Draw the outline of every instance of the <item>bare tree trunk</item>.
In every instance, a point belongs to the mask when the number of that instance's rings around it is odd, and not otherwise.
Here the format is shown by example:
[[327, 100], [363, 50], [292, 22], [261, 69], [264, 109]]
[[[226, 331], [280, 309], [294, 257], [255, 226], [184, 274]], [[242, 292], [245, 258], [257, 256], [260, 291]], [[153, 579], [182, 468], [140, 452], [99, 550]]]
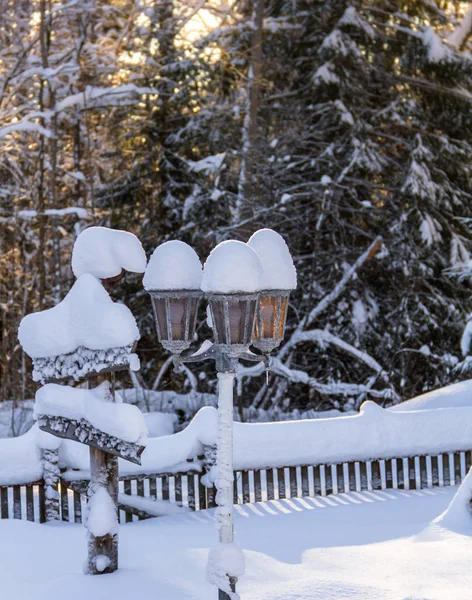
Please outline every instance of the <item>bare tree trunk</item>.
[[[264, 0], [255, 0], [253, 12], [253, 30], [251, 42], [250, 61], [248, 75], [246, 110], [242, 135], [242, 152], [241, 167], [238, 188], [238, 195], [234, 217], [234, 221], [236, 225], [251, 217], [252, 209], [259, 193], [259, 187], [256, 164], [257, 152], [258, 116], [261, 93], [262, 67], [262, 52], [264, 5]], [[240, 232], [246, 232], [243, 225]]]

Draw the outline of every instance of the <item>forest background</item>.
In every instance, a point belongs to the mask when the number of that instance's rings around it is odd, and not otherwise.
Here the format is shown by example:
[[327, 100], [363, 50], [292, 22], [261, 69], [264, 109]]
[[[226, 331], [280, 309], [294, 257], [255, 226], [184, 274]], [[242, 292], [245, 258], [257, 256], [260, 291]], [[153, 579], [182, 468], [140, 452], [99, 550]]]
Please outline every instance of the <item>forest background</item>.
[[[368, 397], [384, 406], [468, 377], [469, 360], [461, 355], [460, 340], [470, 311], [472, 231], [472, 58], [470, 52], [472, 13], [469, 3], [427, 0], [0, 0], [0, 401], [18, 407], [34, 396], [30, 365], [16, 338], [22, 316], [57, 304], [72, 286], [71, 251], [76, 236], [85, 226], [100, 225], [131, 231], [140, 238], [148, 254], [163, 241], [180, 238], [194, 246], [203, 261], [216, 243], [231, 238], [246, 240], [254, 230], [269, 226], [282, 234], [292, 250], [300, 286], [292, 295], [285, 343], [276, 357], [267, 383], [260, 367], [242, 367], [237, 383], [239, 418], [250, 420], [314, 416], [316, 411], [353, 411]], [[113, 290], [114, 299], [124, 301], [135, 313], [142, 336], [138, 348], [143, 368], [137, 375], [124, 374], [119, 382], [150, 408], [176, 411], [184, 423], [201, 404], [214, 402], [216, 376], [204, 365], [176, 373], [156, 340], [150, 302], [137, 275], [128, 275]], [[211, 335], [203, 317], [199, 326], [200, 340]]]

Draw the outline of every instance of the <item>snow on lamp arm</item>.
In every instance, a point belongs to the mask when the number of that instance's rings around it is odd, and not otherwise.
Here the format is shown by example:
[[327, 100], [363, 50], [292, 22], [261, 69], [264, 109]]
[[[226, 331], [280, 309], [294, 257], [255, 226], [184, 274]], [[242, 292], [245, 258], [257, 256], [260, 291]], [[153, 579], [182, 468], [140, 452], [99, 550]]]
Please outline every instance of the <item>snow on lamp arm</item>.
[[194, 339], [198, 306], [202, 293], [200, 289], [202, 274], [202, 268], [199, 258], [193, 249], [182, 241], [173, 240], [162, 244], [156, 248], [148, 264], [143, 281], [144, 286], [150, 295], [153, 308], [158, 339], [165, 349], [177, 356], [189, 347]]
[[254, 332], [251, 344], [264, 353], [269, 353], [281, 344], [284, 334], [290, 291], [296, 288], [297, 282], [296, 272], [290, 252], [283, 238], [276, 232], [270, 229], [261, 229], [252, 235], [248, 243], [257, 253], [261, 261], [263, 269], [262, 288], [257, 306]]

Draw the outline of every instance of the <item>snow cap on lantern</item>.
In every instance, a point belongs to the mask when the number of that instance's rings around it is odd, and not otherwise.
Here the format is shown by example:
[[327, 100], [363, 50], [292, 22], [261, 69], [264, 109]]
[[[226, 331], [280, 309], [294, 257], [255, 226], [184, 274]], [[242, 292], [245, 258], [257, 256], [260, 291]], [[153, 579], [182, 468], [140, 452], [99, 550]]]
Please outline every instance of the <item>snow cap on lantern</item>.
[[158, 337], [164, 348], [175, 354], [179, 354], [184, 350], [189, 347], [194, 337], [198, 305], [201, 295], [202, 266], [197, 254], [189, 245], [181, 241], [173, 240], [164, 243], [157, 247], [151, 257], [145, 272], [143, 282], [145, 289], [149, 292], [152, 301]]
[[106, 279], [119, 278], [124, 271], [143, 273], [146, 267], [146, 256], [141, 243], [137, 237], [129, 232], [102, 227], [89, 227], [81, 232], [75, 242], [72, 255], [72, 269], [75, 276], [79, 277], [85, 273], [89, 273], [100, 279]]
[[249, 345], [251, 341], [257, 299], [261, 284], [262, 274], [262, 267], [261, 262], [256, 252], [246, 244], [232, 239], [221, 243], [213, 249], [205, 263], [201, 289], [206, 292], [208, 298], [215, 343], [229, 347], [232, 354], [243, 352]]
[[254, 233], [248, 241], [248, 245], [256, 251], [262, 263], [263, 271], [261, 289], [266, 290], [292, 290], [296, 288], [297, 284], [297, 275], [293, 260], [288, 247], [283, 237], [278, 233], [270, 229], [261, 229]]
[[202, 278], [202, 266], [199, 257], [193, 248], [184, 242], [177, 240], [172, 240], [159, 245], [154, 251], [150, 259], [145, 272], [143, 280], [144, 287], [147, 291], [156, 290], [199, 290]]
[[290, 291], [296, 288], [297, 282], [297, 273], [288, 246], [281, 235], [270, 229], [261, 229], [253, 234], [247, 244], [256, 251], [260, 258], [263, 267], [262, 286], [262, 291], [257, 305], [253, 345], [266, 353], [270, 352], [280, 344], [284, 334]]
[[228, 294], [243, 292], [250, 293], [258, 292], [261, 288], [262, 276], [262, 265], [258, 254], [250, 247], [242, 242], [234, 240], [229, 240], [219, 244], [214, 248], [205, 262], [201, 289], [205, 292]]

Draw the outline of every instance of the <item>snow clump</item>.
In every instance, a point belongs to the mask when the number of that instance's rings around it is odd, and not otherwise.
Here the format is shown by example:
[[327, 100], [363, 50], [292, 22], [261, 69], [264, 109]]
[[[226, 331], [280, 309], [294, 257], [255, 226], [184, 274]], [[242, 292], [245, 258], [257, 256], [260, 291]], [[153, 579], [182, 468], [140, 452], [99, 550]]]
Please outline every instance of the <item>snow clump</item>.
[[202, 266], [199, 258], [194, 249], [184, 242], [177, 240], [172, 240], [164, 243], [158, 246], [154, 251], [150, 259], [144, 275], [143, 283], [145, 290], [196, 290], [200, 289], [202, 277]]
[[112, 278], [120, 275], [123, 270], [138, 273], [144, 273], [146, 266], [146, 256], [141, 243], [136, 236], [126, 231], [109, 229], [105, 227], [89, 227], [81, 232], [75, 242], [72, 255], [72, 271], [77, 278], [84, 274], [88, 273], [100, 279]]
[[105, 382], [93, 390], [52, 384], [45, 385], [36, 392], [36, 399], [34, 411], [34, 418], [44, 415], [56, 416], [78, 421], [85, 420], [97, 429], [127, 442], [145, 445], [147, 441], [147, 427], [142, 413], [136, 406], [122, 403], [118, 397], [118, 402], [113, 402], [113, 397], [110, 392], [110, 382]]
[[228, 240], [217, 245], [210, 254], [204, 266], [201, 288], [204, 292], [217, 293], [254, 293], [261, 289], [263, 270], [261, 261], [255, 250], [243, 242], [232, 240]]
[[99, 538], [108, 535], [115, 535], [118, 531], [118, 524], [115, 505], [112, 499], [105, 488], [100, 486], [91, 497], [87, 506], [86, 526], [89, 532], [95, 537]]
[[238, 599], [239, 595], [231, 592], [228, 577], [239, 577], [243, 575], [245, 571], [245, 564], [244, 555], [240, 548], [232, 541], [227, 543], [220, 543], [210, 549], [207, 566], [207, 577], [208, 581], [216, 586], [220, 589], [227, 592], [232, 600]]
[[296, 288], [297, 284], [297, 273], [290, 252], [286, 243], [282, 236], [276, 232], [270, 229], [261, 229], [254, 233], [248, 241], [248, 245], [256, 251], [261, 261], [263, 269], [262, 289], [267, 290], [291, 290]]
[[134, 343], [140, 336], [136, 322], [131, 312], [125, 305], [114, 303], [103, 286], [93, 275], [85, 274], [80, 276], [62, 302], [52, 308], [25, 316], [21, 321], [18, 334], [19, 340], [26, 353], [33, 359], [52, 357], [75, 352], [80, 346], [93, 350], [105, 350], [118, 347], [124, 347]]

